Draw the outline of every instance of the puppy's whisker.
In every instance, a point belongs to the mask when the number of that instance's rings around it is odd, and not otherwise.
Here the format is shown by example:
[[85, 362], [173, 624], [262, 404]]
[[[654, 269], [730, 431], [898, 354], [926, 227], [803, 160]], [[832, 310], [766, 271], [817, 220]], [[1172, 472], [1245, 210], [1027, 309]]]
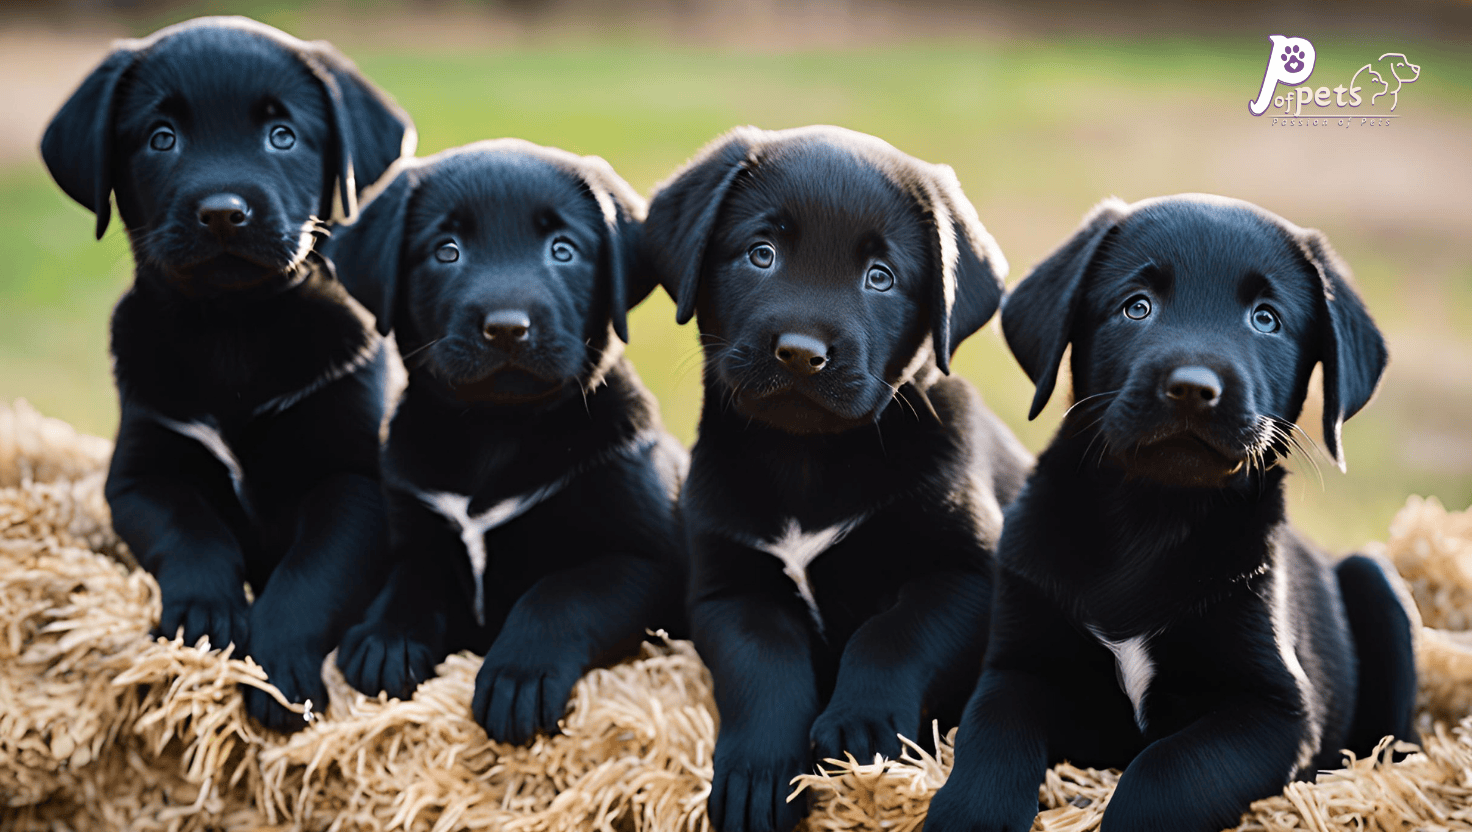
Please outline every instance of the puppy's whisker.
[[[1082, 454], [1081, 453], [1077, 471], [1082, 471], [1084, 465], [1087, 461], [1094, 443], [1103, 436], [1102, 432], [1097, 432], [1091, 437]], [[1099, 461], [1102, 465], [1102, 454]], [[1104, 443], [1107, 445], [1107, 438]]]
[[409, 360], [432, 347], [444, 339], [443, 337], [434, 339], [420, 346], [401, 356], [401, 360], [407, 364]]
[[1110, 443], [1108, 437], [1102, 434], [1099, 434], [1103, 439], [1100, 445], [1100, 451], [1095, 463], [1096, 467], [1102, 467], [1104, 459], [1110, 453]]
[[1273, 419], [1270, 423], [1278, 436], [1299, 452], [1298, 456], [1307, 461], [1314, 471], [1322, 489], [1326, 488], [1326, 486], [1321, 469], [1314, 457], [1290, 431], [1284, 429], [1289, 428], [1303, 435], [1311, 444], [1316, 451], [1323, 452], [1303, 430], [1295, 424], [1284, 420]]
[[704, 358], [704, 353], [701, 348], [697, 347], [687, 353], [676, 364], [676, 383], [683, 383], [690, 372], [702, 365]]
[[1321, 448], [1305, 430], [1295, 423], [1284, 420], [1283, 424], [1299, 435], [1308, 442], [1312, 449], [1328, 461], [1331, 457]]
[[892, 394], [892, 399], [903, 403], [918, 420], [919, 416], [917, 408], [913, 405], [903, 393], [901, 387], [894, 387]]
[[1073, 403], [1065, 412], [1062, 418], [1066, 419], [1073, 410], [1088, 402], [1098, 399], [1105, 396], [1111, 396], [1119, 394], [1121, 390], [1107, 391], [1090, 395]]

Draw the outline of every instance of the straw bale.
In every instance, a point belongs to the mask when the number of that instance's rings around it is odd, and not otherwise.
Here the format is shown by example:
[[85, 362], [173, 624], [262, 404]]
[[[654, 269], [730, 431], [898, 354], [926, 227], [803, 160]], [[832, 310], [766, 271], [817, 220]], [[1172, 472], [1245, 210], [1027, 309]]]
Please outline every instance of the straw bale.
[[[519, 748], [489, 741], [468, 710], [480, 657], [452, 654], [408, 702], [361, 695], [346, 686], [330, 655], [322, 670], [331, 699], [300, 709], [307, 726], [288, 737], [261, 728], [244, 716], [240, 685], [274, 691], [258, 666], [223, 649], [150, 636], [159, 611], [159, 590], [113, 533], [101, 488], [110, 445], [18, 403], [0, 406], [0, 828], [22, 830], [433, 830], [703, 832], [717, 721], [708, 674], [690, 643], [655, 637], [634, 658], [590, 672], [577, 685], [560, 733]], [[1394, 763], [1390, 746], [1255, 804], [1237, 828], [1246, 831], [1472, 829], [1472, 632], [1472, 533], [1472, 512], [1448, 512], [1435, 500], [1412, 497], [1393, 522], [1386, 542], [1369, 548], [1401, 570], [1428, 626], [1418, 638], [1423, 746]], [[832, 759], [793, 781], [793, 799], [812, 801], [807, 830], [919, 830], [930, 798], [950, 772], [954, 731], [934, 726], [926, 747], [907, 740], [900, 759], [873, 763]], [[1095, 831], [1119, 774], [1061, 765], [1046, 773], [1035, 830]]]

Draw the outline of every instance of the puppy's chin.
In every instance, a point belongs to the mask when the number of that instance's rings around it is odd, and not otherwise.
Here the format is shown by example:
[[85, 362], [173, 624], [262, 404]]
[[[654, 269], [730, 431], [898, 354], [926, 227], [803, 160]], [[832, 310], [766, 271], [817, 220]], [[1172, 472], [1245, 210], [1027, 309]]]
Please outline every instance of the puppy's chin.
[[733, 407], [742, 415], [787, 432], [800, 435], [838, 433], [874, 423], [874, 412], [857, 410], [850, 413], [837, 412], [794, 388], [789, 388], [761, 396], [747, 391], [737, 391], [731, 399]]
[[526, 404], [557, 399], [569, 389], [570, 381], [566, 379], [548, 379], [515, 366], [503, 366], [502, 368], [478, 378], [454, 380], [445, 379], [445, 385], [456, 399], [469, 403], [503, 404], [507, 405]]
[[1187, 431], [1160, 440], [1135, 446], [1125, 444], [1126, 450], [1114, 453], [1113, 460], [1130, 476], [1154, 481], [1168, 486], [1209, 488], [1225, 486], [1245, 472], [1246, 457], [1229, 455]]
[[300, 280], [305, 271], [297, 263], [263, 263], [234, 254], [224, 253], [203, 261], [181, 266], [165, 266], [164, 272], [170, 284], [186, 295], [197, 297], [208, 297], [264, 288], [273, 289], [288, 288]]

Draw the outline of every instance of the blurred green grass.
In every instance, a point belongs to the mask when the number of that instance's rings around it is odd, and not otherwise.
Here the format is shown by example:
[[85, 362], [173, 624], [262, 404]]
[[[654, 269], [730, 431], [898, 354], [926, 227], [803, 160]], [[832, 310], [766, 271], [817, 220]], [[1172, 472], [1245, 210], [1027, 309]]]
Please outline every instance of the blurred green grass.
[[[1092, 202], [1112, 193], [1134, 200], [1160, 192], [1213, 189], [1249, 199], [1267, 190], [1273, 171], [1242, 171], [1239, 189], [1227, 190], [1209, 149], [1177, 146], [1201, 138], [1183, 126], [1193, 119], [1240, 129], [1261, 68], [1264, 40], [1077, 41], [946, 42], [759, 54], [629, 41], [474, 50], [344, 47], [371, 78], [390, 91], [417, 121], [421, 155], [484, 138], [511, 135], [604, 157], [643, 193], [712, 137], [738, 123], [774, 128], [826, 122], [874, 133], [919, 157], [951, 164], [1011, 260], [1013, 281], [1062, 239]], [[111, 436], [117, 416], [106, 351], [106, 323], [111, 305], [130, 281], [131, 262], [118, 220], [101, 243], [91, 240], [92, 216], [60, 194], [37, 162], [0, 171], [0, 400], [21, 397], [89, 432]], [[1405, 437], [1429, 422], [1457, 459], [1472, 456], [1472, 389], [1426, 388], [1413, 373], [1401, 384], [1392, 374], [1379, 401], [1345, 427], [1351, 470], [1346, 478], [1320, 459], [1325, 484], [1302, 462], [1290, 488], [1295, 516], [1318, 540], [1341, 549], [1384, 536], [1387, 521], [1408, 493], [1437, 494], [1452, 508], [1472, 503], [1472, 467], [1408, 453]], [[1435, 337], [1471, 355], [1472, 267], [1460, 242], [1443, 230], [1416, 237], [1359, 216], [1352, 207], [1324, 202], [1321, 215], [1291, 218], [1330, 230], [1396, 349], [1403, 339]], [[694, 327], [676, 328], [669, 299], [658, 291], [632, 315], [630, 355], [662, 404], [666, 423], [683, 441], [692, 441], [701, 390]], [[1032, 450], [1043, 447], [1065, 405], [1061, 393], [1037, 423], [1025, 421], [1032, 389], [992, 326], [963, 345], [955, 363]], [[1427, 44], [1416, 55], [1435, 73], [1417, 84], [1414, 117], [1466, 126], [1472, 63], [1467, 54]], [[1143, 118], [1179, 135], [1160, 158], [1113, 165], [1110, 145]], [[294, 12], [266, 5], [263, 19], [294, 30]], [[1403, 292], [1415, 264], [1431, 264], [1415, 272], [1418, 293]], [[1427, 330], [1425, 310], [1438, 310], [1444, 318]], [[1358, 54], [1368, 47], [1347, 41], [1339, 54]], [[1319, 41], [1320, 55], [1334, 55], [1336, 44]]]

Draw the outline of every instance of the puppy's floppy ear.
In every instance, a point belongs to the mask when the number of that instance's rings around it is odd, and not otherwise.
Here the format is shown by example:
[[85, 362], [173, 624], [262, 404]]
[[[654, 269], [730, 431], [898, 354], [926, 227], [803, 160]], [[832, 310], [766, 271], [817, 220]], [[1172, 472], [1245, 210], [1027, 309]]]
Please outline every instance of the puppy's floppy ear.
[[685, 324], [694, 314], [699, 278], [707, 245], [722, 203], [739, 174], [750, 164], [751, 150], [758, 143], [760, 132], [753, 128], [737, 128], [709, 145], [657, 188], [651, 200], [643, 232], [643, 249], [656, 278], [677, 303], [676, 323]]
[[650, 271], [639, 259], [641, 228], [646, 208], [644, 201], [632, 187], [620, 177], [602, 157], [582, 157], [579, 173], [599, 207], [604, 219], [605, 247], [612, 324], [619, 339], [628, 344], [627, 312], [644, 299], [657, 284]]
[[408, 207], [416, 182], [416, 171], [401, 167], [385, 188], [368, 202], [352, 224], [336, 226], [327, 242], [325, 254], [334, 262], [338, 279], [351, 294], [374, 314], [378, 331], [386, 335], [392, 329], [394, 313], [398, 300], [398, 278], [401, 265], [403, 239]]
[[1111, 197], [1095, 207], [1070, 239], [1034, 268], [1005, 298], [1002, 309], [1002, 327], [1008, 346], [1036, 387], [1028, 419], [1036, 419], [1051, 397], [1064, 351], [1067, 346], [1078, 301], [1082, 294], [1083, 279], [1102, 241], [1128, 211], [1126, 203]]
[[111, 165], [114, 101], [119, 81], [132, 65], [137, 55], [136, 48], [121, 44], [81, 84], [50, 122], [41, 140], [41, 154], [51, 175], [66, 194], [96, 214], [96, 237], [101, 239], [110, 222], [112, 181]]
[[324, 186], [322, 209], [333, 222], [350, 222], [357, 215], [357, 196], [382, 176], [395, 161], [414, 152], [418, 138], [410, 117], [389, 96], [366, 79], [351, 61], [325, 41], [311, 42], [307, 61], [316, 71], [328, 95], [336, 144], [329, 156], [330, 171]]
[[949, 374], [951, 357], [961, 342], [986, 324], [998, 308], [1003, 294], [1008, 265], [995, 241], [982, 224], [974, 208], [964, 195], [953, 169], [945, 165], [932, 165], [933, 174], [923, 186], [927, 207], [935, 226], [940, 273], [934, 285], [932, 300], [932, 337], [937, 365], [943, 373]]
[[1323, 434], [1327, 452], [1342, 472], [1346, 468], [1341, 439], [1342, 424], [1367, 404], [1376, 392], [1388, 362], [1388, 352], [1384, 339], [1349, 280], [1349, 271], [1321, 233], [1315, 230], [1301, 230], [1297, 236], [1305, 257], [1320, 278], [1322, 290], [1317, 300], [1320, 327], [1323, 395]]

